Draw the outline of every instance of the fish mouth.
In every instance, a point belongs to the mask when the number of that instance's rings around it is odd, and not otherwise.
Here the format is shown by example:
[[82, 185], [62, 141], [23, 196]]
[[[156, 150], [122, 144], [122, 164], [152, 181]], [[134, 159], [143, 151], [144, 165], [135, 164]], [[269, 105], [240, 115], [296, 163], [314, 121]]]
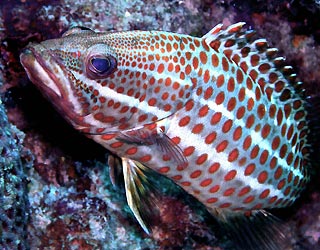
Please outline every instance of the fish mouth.
[[56, 57], [53, 53], [48, 50], [40, 44], [32, 45], [28, 47], [23, 50], [20, 56], [20, 61], [27, 73], [30, 80], [47, 95], [51, 98], [64, 98], [66, 94], [64, 87], [69, 80], [65, 77], [66, 73], [62, 64]]

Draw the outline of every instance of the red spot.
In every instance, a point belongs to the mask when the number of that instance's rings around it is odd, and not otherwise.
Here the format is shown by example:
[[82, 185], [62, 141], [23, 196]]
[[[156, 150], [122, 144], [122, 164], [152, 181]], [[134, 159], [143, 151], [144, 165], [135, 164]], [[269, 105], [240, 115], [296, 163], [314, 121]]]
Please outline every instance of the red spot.
[[201, 107], [198, 113], [199, 118], [200, 117], [203, 117], [207, 115], [209, 110], [209, 108], [206, 104], [205, 106]]
[[237, 171], [236, 170], [232, 170], [230, 171], [224, 176], [224, 180], [227, 181], [233, 180], [237, 174]]
[[237, 111], [236, 115], [237, 119], [242, 119], [245, 114], [245, 107], [243, 106], [241, 106]]
[[204, 180], [200, 183], [200, 186], [205, 187], [211, 184], [212, 183], [212, 179], [209, 178]]
[[242, 83], [244, 79], [244, 77], [243, 73], [239, 68], [236, 73], [237, 82], [240, 83]]
[[254, 163], [252, 163], [248, 165], [247, 166], [244, 173], [246, 177], [247, 176], [250, 175], [254, 172], [256, 167]]
[[248, 196], [248, 197], [244, 199], [243, 203], [247, 204], [253, 202], [255, 198], [252, 194], [251, 196]]
[[259, 161], [261, 165], [265, 164], [265, 163], [268, 159], [269, 154], [267, 150], [265, 150], [261, 153], [260, 157], [260, 161]]
[[233, 77], [230, 77], [228, 81], [227, 88], [227, 89], [229, 92], [233, 92], [235, 88], [235, 82]]
[[197, 170], [193, 172], [190, 174], [191, 179], [192, 178], [198, 178], [202, 173], [202, 171], [201, 170]]
[[251, 111], [252, 110], [254, 106], [254, 102], [253, 98], [250, 97], [248, 100], [247, 105], [247, 110]]
[[229, 70], [229, 63], [227, 59], [225, 58], [227, 57], [223, 57], [222, 60], [222, 67], [224, 71], [228, 72]]
[[224, 203], [219, 206], [221, 208], [227, 208], [231, 206], [231, 203]]
[[261, 184], [265, 183], [268, 178], [268, 173], [266, 171], [262, 171], [258, 176], [258, 182]]
[[138, 149], [136, 148], [138, 147], [133, 147], [129, 148], [126, 152], [126, 154], [131, 155], [137, 154], [136, 153]]
[[216, 132], [211, 132], [213, 133], [208, 134], [205, 139], [205, 143], [207, 144], [211, 144], [216, 138], [217, 134]]
[[219, 191], [220, 187], [220, 185], [216, 185], [212, 187], [209, 189], [209, 191], [210, 193], [214, 193]]
[[146, 155], [140, 158], [141, 163], [142, 162], [147, 162], [151, 160], [152, 156], [150, 155]]
[[238, 98], [241, 103], [245, 98], [246, 95], [245, 92], [246, 91], [244, 87], [240, 89], [238, 94]]
[[122, 142], [118, 142], [120, 141], [116, 142], [115, 142], [110, 145], [112, 148], [117, 148], [122, 147], [124, 143]]
[[223, 141], [217, 145], [216, 150], [218, 153], [219, 153], [225, 150], [228, 145], [228, 141], [226, 140]]
[[240, 139], [242, 135], [242, 129], [239, 125], [234, 131], [233, 136], [233, 140], [236, 141]]
[[251, 191], [251, 188], [248, 186], [246, 186], [240, 190], [238, 194], [239, 197], [243, 196]]
[[272, 149], [275, 150], [279, 147], [280, 143], [280, 139], [279, 136], [277, 136], [273, 139], [272, 144]]
[[160, 63], [158, 66], [157, 71], [159, 74], [163, 73], [163, 72], [165, 68], [163, 63]]
[[168, 92], [164, 92], [161, 97], [162, 100], [166, 100], [169, 96], [169, 93]]
[[265, 199], [270, 193], [270, 189], [266, 189], [260, 194], [259, 198], [261, 199]]
[[182, 179], [182, 176], [180, 175], [176, 175], [172, 177], [172, 179], [177, 181]]
[[162, 167], [157, 171], [160, 173], [164, 174], [169, 172], [170, 171], [170, 167], [166, 166], [167, 167]]
[[239, 153], [238, 149], [235, 149], [231, 151], [228, 156], [228, 160], [229, 162], [233, 162], [237, 160], [239, 155]]
[[234, 122], [230, 119], [228, 120], [223, 124], [222, 129], [223, 133], [225, 133], [229, 132], [232, 127], [233, 123]]
[[252, 141], [251, 137], [249, 134], [245, 139], [243, 143], [243, 148], [244, 150], [248, 150], [251, 145]]
[[214, 198], [211, 198], [207, 199], [207, 203], [214, 203], [218, 201], [218, 198], [212, 197]]
[[200, 60], [202, 64], [206, 64], [207, 62], [207, 54], [203, 51], [201, 51], [199, 57], [200, 55]]
[[213, 92], [213, 88], [211, 86], [207, 88], [204, 93], [204, 99], [207, 100], [212, 96]]
[[147, 119], [148, 115], [147, 114], [143, 114], [139, 116], [138, 121], [141, 122], [145, 121]]
[[280, 190], [285, 186], [286, 182], [286, 181], [287, 180], [283, 179], [278, 183], [277, 188]]
[[183, 152], [184, 156], [187, 156], [185, 157], [192, 155], [195, 149], [195, 147], [194, 146], [190, 146], [186, 148], [185, 148]]
[[220, 163], [216, 163], [218, 162], [214, 163], [210, 166], [210, 167], [208, 171], [210, 171], [208, 172], [212, 174], [215, 173], [220, 167]]
[[196, 163], [198, 165], [202, 165], [205, 161], [206, 163], [207, 157], [208, 159], [208, 154], [206, 153], [205, 153], [201, 155], [197, 158]]
[[252, 159], [256, 158], [259, 152], [260, 148], [257, 144], [256, 147], [255, 145], [251, 151], [250, 156], [251, 160]]
[[186, 116], [182, 118], [179, 122], [179, 126], [182, 127], [188, 125], [190, 121], [190, 116]]
[[192, 133], [197, 134], [201, 133], [204, 127], [205, 126], [201, 123], [198, 123], [200, 124], [195, 125], [192, 130]]
[[212, 64], [214, 67], [218, 67], [219, 63], [219, 59], [217, 55], [214, 53], [213, 53], [211, 57], [212, 63]]
[[268, 202], [270, 204], [274, 203], [277, 199], [277, 196], [274, 196], [270, 198]]
[[148, 105], [151, 106], [155, 106], [157, 102], [156, 98], [152, 98], [148, 101]]
[[205, 70], [203, 77], [203, 79], [204, 83], [208, 83], [210, 79], [210, 74], [209, 70]]
[[277, 165], [277, 158], [275, 157], [274, 156], [271, 160], [269, 166], [270, 164], [270, 169], [274, 169]]
[[278, 180], [282, 175], [283, 171], [281, 167], [278, 167], [274, 174], [275, 181], [276, 180]]
[[165, 104], [163, 107], [163, 110], [166, 111], [170, 111], [172, 108], [173, 107], [169, 104]]
[[186, 186], [191, 186], [191, 182], [187, 181], [183, 181], [185, 182], [181, 182], [181, 185]]
[[211, 125], [214, 125], [220, 122], [222, 115], [222, 113], [220, 112], [216, 112], [212, 117], [210, 123], [211, 121]]
[[224, 75], [219, 75], [217, 79], [217, 85], [216, 83], [217, 87], [221, 87], [225, 82]]
[[197, 69], [199, 65], [199, 62], [197, 57], [194, 57], [192, 62], [194, 69]]
[[230, 196], [235, 192], [235, 188], [228, 188], [228, 189], [224, 191], [223, 195], [226, 196]]
[[255, 117], [252, 113], [247, 119], [246, 122], [246, 126], [247, 128], [251, 128], [253, 125], [255, 121]]
[[105, 134], [100, 137], [104, 140], [111, 140], [115, 138], [116, 136], [116, 134]]
[[188, 76], [191, 72], [192, 70], [192, 67], [188, 64], [187, 66], [186, 64], [185, 72]]
[[215, 101], [217, 105], [218, 103], [218, 105], [222, 104], [225, 98], [225, 96], [224, 92], [220, 92], [216, 97]]
[[185, 107], [186, 111], [190, 111], [194, 106], [194, 101], [193, 100], [189, 100], [186, 104]]

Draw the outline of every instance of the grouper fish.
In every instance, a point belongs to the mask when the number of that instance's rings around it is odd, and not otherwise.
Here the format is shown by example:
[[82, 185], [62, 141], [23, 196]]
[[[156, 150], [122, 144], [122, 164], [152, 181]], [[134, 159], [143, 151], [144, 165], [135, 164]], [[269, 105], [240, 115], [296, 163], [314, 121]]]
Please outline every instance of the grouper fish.
[[20, 59], [30, 79], [72, 126], [107, 149], [119, 158], [110, 157], [109, 162], [111, 173], [120, 168], [123, 172], [127, 201], [133, 213], [144, 230], [149, 234], [151, 230], [145, 210], [149, 209], [147, 200], [154, 196], [148, 194], [148, 172], [152, 171], [167, 177], [204, 205], [231, 237], [239, 249], [284, 249], [286, 233], [280, 222], [265, 209], [288, 207], [296, 200], [309, 179], [309, 154], [307, 113], [302, 88], [290, 66], [285, 66], [283, 57], [277, 55], [277, 49], [268, 47], [266, 40], [256, 38], [255, 32], [244, 28], [244, 23], [237, 23], [227, 27], [219, 24], [201, 38], [161, 31], [135, 31], [99, 33], [79, 27], [71, 28], [59, 38], [28, 45], [21, 54]]

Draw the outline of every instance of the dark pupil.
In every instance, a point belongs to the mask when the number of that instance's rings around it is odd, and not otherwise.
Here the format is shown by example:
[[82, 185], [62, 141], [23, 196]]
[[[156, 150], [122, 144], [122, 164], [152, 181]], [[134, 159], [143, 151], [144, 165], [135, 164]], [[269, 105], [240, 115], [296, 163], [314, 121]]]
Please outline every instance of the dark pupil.
[[93, 58], [91, 61], [92, 65], [99, 73], [103, 73], [109, 70], [111, 65], [110, 66], [110, 61], [108, 59], [104, 58]]

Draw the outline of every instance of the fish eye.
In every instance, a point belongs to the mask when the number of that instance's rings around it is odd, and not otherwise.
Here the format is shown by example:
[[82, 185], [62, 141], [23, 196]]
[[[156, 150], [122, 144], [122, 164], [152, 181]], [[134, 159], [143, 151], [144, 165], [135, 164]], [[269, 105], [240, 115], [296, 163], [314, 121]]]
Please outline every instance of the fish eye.
[[99, 79], [104, 78], [110, 75], [116, 69], [117, 63], [115, 58], [109, 55], [107, 56], [95, 55], [97, 56], [91, 56], [89, 60], [88, 61], [87, 70], [87, 74], [89, 78], [94, 79]]

